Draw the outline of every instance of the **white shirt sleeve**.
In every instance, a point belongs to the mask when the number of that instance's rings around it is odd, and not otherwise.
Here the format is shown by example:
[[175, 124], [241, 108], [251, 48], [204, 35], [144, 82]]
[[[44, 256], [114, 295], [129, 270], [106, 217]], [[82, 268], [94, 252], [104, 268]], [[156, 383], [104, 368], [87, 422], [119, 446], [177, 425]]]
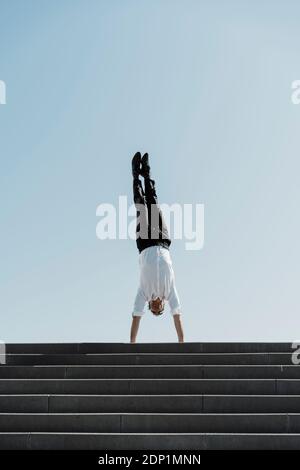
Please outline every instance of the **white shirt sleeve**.
[[171, 312], [172, 315], [179, 314], [181, 314], [181, 307], [179, 297], [174, 282], [173, 282], [171, 287], [169, 296], [167, 300], [169, 303], [170, 308]]
[[142, 287], [139, 287], [135, 298], [133, 312], [132, 311], [132, 316], [141, 316], [145, 314], [144, 309], [146, 302], [146, 298], [141, 288]]

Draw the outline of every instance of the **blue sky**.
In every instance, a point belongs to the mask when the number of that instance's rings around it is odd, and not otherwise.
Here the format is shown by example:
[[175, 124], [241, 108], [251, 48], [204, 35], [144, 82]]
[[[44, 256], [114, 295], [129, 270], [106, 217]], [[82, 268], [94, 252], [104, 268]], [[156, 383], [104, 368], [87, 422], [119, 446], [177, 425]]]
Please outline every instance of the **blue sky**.
[[[182, 302], [186, 341], [225, 341], [296, 340], [300, 325], [299, 280], [300, 276], [299, 219], [299, 142], [300, 106], [291, 104], [291, 82], [300, 78], [299, 50], [300, 38], [300, 4], [295, 0], [282, 1], [114, 0], [0, 0], [0, 77], [7, 85], [7, 104], [0, 106], [0, 201], [1, 206], [0, 287], [1, 339], [8, 342], [31, 341], [128, 341], [132, 307], [138, 281], [138, 254], [133, 240], [101, 241], [96, 238], [96, 207], [103, 202], [117, 204], [119, 195], [131, 196], [130, 158], [136, 150], [149, 151], [161, 203], [205, 203], [205, 245], [202, 251], [185, 251], [185, 240], [172, 242], [172, 255], [178, 291]], [[168, 312], [157, 319], [148, 312], [142, 320], [138, 340], [150, 342], [177, 340], [171, 316]]]

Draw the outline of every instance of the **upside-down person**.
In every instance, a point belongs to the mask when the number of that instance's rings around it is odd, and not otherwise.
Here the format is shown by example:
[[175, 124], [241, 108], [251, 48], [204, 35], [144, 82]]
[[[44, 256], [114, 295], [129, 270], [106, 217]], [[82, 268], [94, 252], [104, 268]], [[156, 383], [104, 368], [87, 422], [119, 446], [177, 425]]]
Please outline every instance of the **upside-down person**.
[[[141, 318], [144, 314], [145, 304], [156, 317], [164, 313], [165, 302], [169, 303], [170, 311], [173, 317], [179, 343], [184, 343], [184, 337], [181, 319], [181, 307], [175, 284], [175, 278], [169, 249], [171, 242], [163, 216], [158, 204], [155, 182], [150, 175], [149, 157], [147, 153], [141, 157], [141, 153], [137, 151], [132, 160], [133, 190], [134, 203], [137, 211], [136, 236], [136, 242], [139, 253], [140, 281], [135, 300], [132, 315], [132, 321], [130, 339], [131, 343], [135, 343]], [[144, 177], [144, 190], [140, 177]]]

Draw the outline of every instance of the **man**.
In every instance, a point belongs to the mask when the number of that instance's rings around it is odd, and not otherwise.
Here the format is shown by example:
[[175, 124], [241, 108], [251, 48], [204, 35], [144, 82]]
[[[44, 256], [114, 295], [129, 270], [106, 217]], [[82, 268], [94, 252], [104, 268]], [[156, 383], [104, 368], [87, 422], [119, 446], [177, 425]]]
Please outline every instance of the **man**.
[[[150, 172], [149, 158], [147, 153], [141, 157], [141, 153], [137, 151], [132, 160], [133, 190], [134, 203], [137, 211], [136, 236], [137, 247], [139, 251], [140, 279], [140, 284], [135, 298], [134, 307], [132, 314], [132, 321], [130, 339], [131, 343], [135, 343], [138, 330], [141, 318], [144, 313], [144, 307], [147, 302], [149, 309], [155, 316], [161, 315], [164, 311], [165, 302], [168, 301], [180, 344], [184, 342], [184, 337], [181, 319], [181, 308], [180, 303], [175, 285], [175, 279], [169, 249], [171, 242], [165, 222], [158, 204], [155, 186], [155, 181], [151, 179]], [[144, 179], [144, 190], [140, 178], [141, 175]]]

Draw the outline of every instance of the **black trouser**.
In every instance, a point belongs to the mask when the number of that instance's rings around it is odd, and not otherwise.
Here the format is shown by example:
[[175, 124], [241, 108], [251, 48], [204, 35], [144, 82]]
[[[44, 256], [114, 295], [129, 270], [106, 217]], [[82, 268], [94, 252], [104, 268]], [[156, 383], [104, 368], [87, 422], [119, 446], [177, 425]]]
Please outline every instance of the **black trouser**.
[[133, 179], [133, 193], [134, 201], [137, 211], [136, 239], [137, 247], [140, 252], [149, 246], [159, 245], [169, 249], [171, 242], [166, 224], [165, 223], [162, 213], [158, 205], [157, 196], [155, 188], [155, 181], [149, 178], [145, 178], [145, 190], [143, 190], [142, 182], [138, 179]]

